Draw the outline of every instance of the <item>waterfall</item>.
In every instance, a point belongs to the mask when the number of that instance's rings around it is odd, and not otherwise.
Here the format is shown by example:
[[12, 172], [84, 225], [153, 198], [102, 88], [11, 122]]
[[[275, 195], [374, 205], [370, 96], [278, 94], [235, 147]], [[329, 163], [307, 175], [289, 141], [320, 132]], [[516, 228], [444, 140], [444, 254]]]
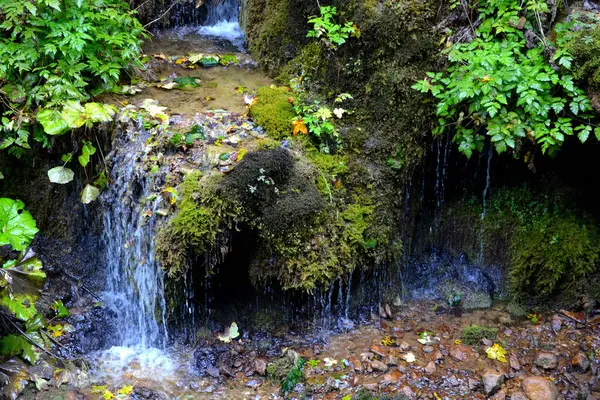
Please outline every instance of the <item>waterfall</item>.
[[112, 163], [111, 180], [109, 188], [101, 197], [105, 207], [103, 239], [105, 243], [106, 257], [107, 288], [105, 296], [117, 316], [114, 325], [116, 332], [113, 345], [127, 347], [140, 347], [144, 349], [152, 347], [165, 348], [167, 340], [163, 273], [154, 256], [154, 231], [156, 218], [152, 216], [152, 211], [159, 206], [160, 196], [153, 199], [149, 197], [152, 191], [152, 177], [139, 166], [138, 159], [143, 153], [147, 135], [140, 126], [135, 132], [118, 132], [114, 150], [109, 156]]
[[244, 36], [239, 24], [239, 5], [237, 0], [222, 0], [208, 5], [209, 9], [205, 24], [200, 28], [199, 33], [203, 35], [226, 39], [230, 41], [239, 47], [243, 46], [243, 38]]
[[490, 145], [487, 163], [486, 177], [486, 181], [483, 193], [482, 200], [482, 204], [481, 223], [479, 236], [480, 242], [480, 247], [478, 259], [478, 264], [483, 265], [485, 253], [484, 233], [486, 213], [487, 213], [487, 198], [489, 193], [491, 180], [491, 175], [490, 175], [492, 164], [492, 159], [494, 148], [493, 144], [491, 142]]

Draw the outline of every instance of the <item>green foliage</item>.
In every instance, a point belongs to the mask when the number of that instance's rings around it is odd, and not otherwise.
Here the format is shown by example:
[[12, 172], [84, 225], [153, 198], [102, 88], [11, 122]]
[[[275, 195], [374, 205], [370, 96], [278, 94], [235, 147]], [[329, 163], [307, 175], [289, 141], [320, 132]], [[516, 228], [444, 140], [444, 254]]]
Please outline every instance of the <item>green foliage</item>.
[[303, 377], [302, 373], [302, 369], [305, 363], [305, 362], [302, 358], [298, 358], [295, 364], [288, 373], [281, 383], [282, 391], [286, 394], [290, 392], [294, 389], [296, 385], [302, 381]]
[[265, 129], [268, 135], [276, 139], [280, 139], [289, 136], [292, 132], [292, 121], [295, 116], [293, 108], [290, 102], [291, 93], [288, 88], [271, 86], [268, 86], [258, 88], [255, 102], [250, 109], [250, 114], [256, 123]]
[[360, 37], [360, 31], [356, 25], [352, 22], [347, 22], [343, 25], [340, 25], [335, 22], [335, 18], [337, 14], [337, 8], [329, 6], [320, 6], [320, 16], [314, 16], [309, 18], [308, 22], [313, 25], [313, 29], [308, 32], [307, 37], [320, 38], [323, 43], [330, 49], [335, 50], [340, 46], [345, 43], [350, 36], [356, 37]]
[[6, 198], [0, 198], [0, 246], [9, 245], [16, 251], [21, 251], [26, 249], [29, 245], [38, 231], [35, 221], [29, 212], [24, 210], [24, 204], [19, 200], [14, 200]]
[[77, 158], [81, 166], [85, 168], [88, 164], [92, 155], [96, 153], [96, 149], [90, 141], [84, 141], [83, 143], [81, 155]]
[[126, 2], [121, 0], [32, 0], [24, 1], [0, 0], [0, 57], [3, 61], [0, 65], [0, 96], [6, 106], [0, 128], [1, 148], [8, 148], [10, 153], [19, 156], [29, 147], [30, 132], [34, 132], [33, 139], [48, 146], [47, 137], [33, 125], [36, 119], [41, 123], [46, 135], [60, 135], [72, 128], [81, 127], [84, 123], [106, 120], [107, 110], [103, 105], [86, 106], [82, 111], [80, 103], [89, 99], [91, 91], [95, 94], [114, 87], [122, 70], [130, 65], [141, 66], [138, 56], [144, 31]]
[[32, 345], [26, 338], [22, 336], [18, 336], [10, 334], [4, 337], [0, 338], [0, 354], [4, 356], [20, 356], [27, 361], [33, 364], [38, 360], [39, 356], [34, 350]]
[[462, 329], [461, 335], [461, 339], [465, 344], [472, 345], [476, 345], [481, 344], [482, 339], [495, 340], [497, 337], [498, 330], [494, 328], [490, 328], [477, 325], [472, 325]]
[[397, 395], [393, 396], [387, 395], [376, 395], [371, 393], [366, 389], [363, 388], [355, 395], [350, 399], [355, 400], [406, 400], [409, 398], [404, 395]]
[[[528, 141], [541, 147], [542, 152], [552, 154], [558, 150], [567, 136], [577, 135], [583, 143], [592, 131], [591, 125], [577, 123], [575, 119], [589, 121], [590, 116], [584, 113], [591, 110], [590, 102], [583, 91], [577, 87], [570, 72], [573, 58], [566, 49], [559, 49], [548, 61], [545, 56], [553, 44], [546, 39], [540, 22], [542, 14], [549, 11], [546, 2], [539, 0], [520, 2], [513, 0], [487, 0], [480, 4], [479, 17], [483, 22], [477, 29], [475, 39], [468, 43], [456, 43], [447, 51], [449, 66], [444, 73], [427, 73], [428, 77], [412, 87], [423, 92], [430, 92], [438, 101], [437, 107], [438, 123], [433, 134], [441, 134], [451, 129], [461, 152], [470, 157], [474, 151], [481, 151], [486, 136], [490, 138], [497, 152], [514, 151], [517, 156], [523, 142]], [[533, 46], [529, 44], [524, 31], [534, 32]]]
[[309, 98], [308, 92], [304, 87], [302, 78], [298, 78], [291, 81], [291, 86], [293, 90], [293, 107], [296, 117], [292, 120], [294, 125], [293, 134], [309, 132], [318, 144], [322, 152], [327, 153], [331, 153], [336, 149], [340, 149], [342, 145], [339, 133], [334, 124], [334, 115], [340, 120], [347, 111], [339, 106], [342, 102], [353, 99], [351, 95], [347, 93], [343, 93], [339, 95], [333, 100], [332, 105], [325, 104], [318, 100]]
[[239, 60], [238, 59], [235, 55], [231, 54], [220, 55], [219, 63], [222, 65], [227, 66], [234, 64], [239, 64]]

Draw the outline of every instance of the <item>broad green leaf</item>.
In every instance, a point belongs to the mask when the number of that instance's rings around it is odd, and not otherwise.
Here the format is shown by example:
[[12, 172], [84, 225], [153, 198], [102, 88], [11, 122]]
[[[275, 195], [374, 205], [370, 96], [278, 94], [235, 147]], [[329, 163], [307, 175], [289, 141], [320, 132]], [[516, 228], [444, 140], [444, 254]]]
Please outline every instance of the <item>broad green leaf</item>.
[[74, 172], [68, 168], [61, 166], [50, 169], [48, 172], [48, 177], [52, 183], [65, 184], [71, 182], [74, 178]]
[[30, 363], [33, 364], [38, 360], [39, 356], [34, 349], [32, 344], [23, 336], [18, 336], [10, 334], [0, 339], [0, 354], [7, 357], [18, 355]]
[[85, 104], [85, 114], [88, 119], [93, 122], [108, 122], [112, 121], [114, 116], [116, 112], [116, 108], [114, 106], [106, 104], [92, 102]]
[[61, 115], [62, 119], [66, 122], [69, 127], [73, 129], [78, 128], [84, 125], [87, 119], [85, 113], [83, 106], [77, 101], [69, 101], [65, 103]]
[[59, 112], [55, 110], [44, 109], [37, 113], [37, 119], [43, 127], [46, 134], [51, 135], [60, 135], [66, 133], [69, 129], [68, 123], [64, 120]]
[[34, 317], [30, 319], [26, 322], [25, 327], [27, 332], [34, 332], [38, 331], [46, 326], [46, 321], [43, 315], [39, 313], [34, 316]]
[[100, 194], [100, 193], [99, 189], [89, 184], [87, 184], [83, 190], [81, 194], [81, 202], [84, 204], [88, 204], [92, 202], [98, 198]]
[[56, 313], [56, 318], [62, 318], [67, 317], [71, 314], [70, 313], [66, 306], [65, 307], [62, 301], [63, 300], [58, 300], [53, 303], [51, 307]]
[[30, 213], [24, 210], [24, 204], [19, 200], [14, 200], [6, 198], [0, 198], [0, 246], [9, 245], [16, 251], [21, 251], [28, 247], [38, 230], [35, 221]]
[[32, 318], [37, 314], [37, 310], [35, 304], [40, 295], [38, 295], [7, 294], [0, 296], [0, 306], [4, 307], [10, 311], [15, 317], [22, 321], [27, 321]]

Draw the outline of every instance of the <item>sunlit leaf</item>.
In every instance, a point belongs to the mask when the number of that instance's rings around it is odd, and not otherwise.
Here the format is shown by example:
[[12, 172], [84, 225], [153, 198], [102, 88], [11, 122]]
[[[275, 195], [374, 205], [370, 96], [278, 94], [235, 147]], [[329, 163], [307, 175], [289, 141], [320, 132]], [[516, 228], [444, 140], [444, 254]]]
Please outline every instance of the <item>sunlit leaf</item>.
[[24, 204], [19, 200], [14, 200], [6, 198], [0, 198], [0, 246], [9, 245], [16, 251], [24, 250], [31, 242], [38, 231], [35, 221], [30, 213], [24, 209]]
[[50, 169], [47, 173], [51, 183], [65, 184], [71, 182], [74, 178], [74, 173], [71, 169], [61, 166]]
[[226, 343], [230, 343], [231, 341], [239, 336], [239, 332], [237, 324], [233, 321], [230, 326], [225, 331], [223, 335], [218, 335], [219, 340], [220, 340]]
[[81, 194], [81, 202], [84, 204], [88, 204], [94, 201], [98, 198], [100, 194], [100, 190], [97, 188], [89, 184], [87, 184], [84, 188]]

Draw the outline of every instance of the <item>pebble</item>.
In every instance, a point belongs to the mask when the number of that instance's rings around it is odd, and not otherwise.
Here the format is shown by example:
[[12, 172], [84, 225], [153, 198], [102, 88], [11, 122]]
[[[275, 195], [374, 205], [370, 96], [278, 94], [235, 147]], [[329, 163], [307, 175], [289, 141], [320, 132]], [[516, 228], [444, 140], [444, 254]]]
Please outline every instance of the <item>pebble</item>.
[[494, 370], [489, 369], [484, 372], [482, 378], [484, 389], [484, 393], [488, 396], [492, 395], [498, 391], [501, 387], [505, 380], [505, 377], [503, 373]]
[[371, 368], [375, 371], [382, 372], [386, 372], [390, 369], [389, 368], [386, 364], [382, 362], [377, 360], [373, 360], [371, 363]]
[[431, 361], [426, 365], [425, 370], [425, 372], [429, 374], [431, 374], [435, 372], [437, 368], [436, 367], [435, 362]]
[[422, 350], [423, 350], [424, 353], [429, 354], [433, 352], [434, 351], [434, 347], [430, 346], [424, 346]]
[[457, 344], [449, 346], [449, 354], [454, 360], [459, 361], [464, 361], [468, 359], [473, 353], [471, 349], [465, 345], [461, 344]]
[[585, 373], [590, 367], [590, 362], [586, 354], [580, 351], [573, 357], [571, 361], [571, 365], [579, 372]]
[[411, 345], [408, 343], [404, 341], [400, 344], [400, 346], [401, 350], [405, 351], [409, 351], [411, 349]]

